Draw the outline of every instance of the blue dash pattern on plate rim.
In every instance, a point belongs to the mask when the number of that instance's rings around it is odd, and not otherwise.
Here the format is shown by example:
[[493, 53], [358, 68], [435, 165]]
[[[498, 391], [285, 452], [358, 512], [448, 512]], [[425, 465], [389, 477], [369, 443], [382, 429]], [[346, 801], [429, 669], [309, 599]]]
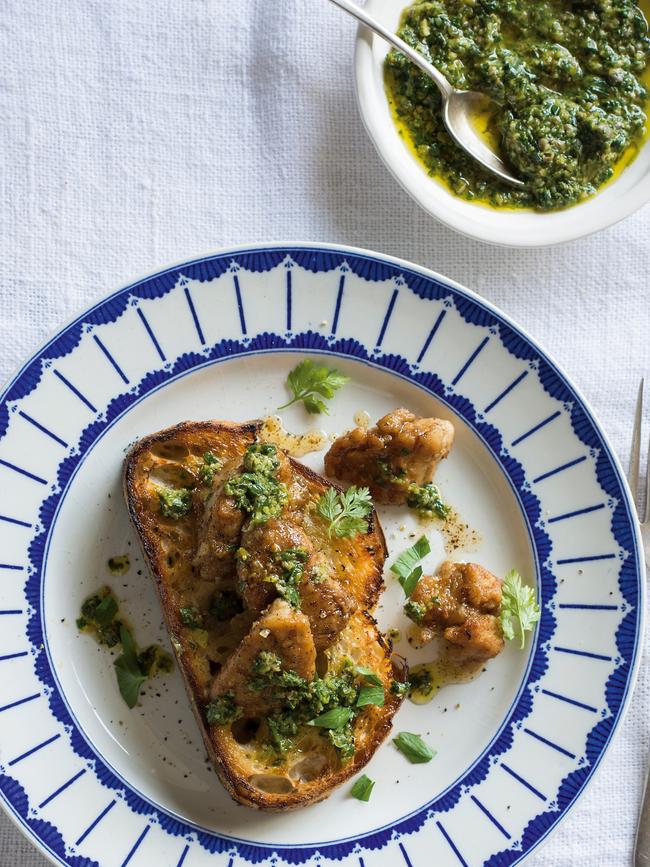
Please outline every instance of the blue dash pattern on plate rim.
[[[73, 750], [89, 763], [87, 767], [107, 789], [120, 792], [133, 811], [156, 821], [167, 833], [182, 837], [191, 834], [207, 852], [232, 853], [253, 864], [275, 854], [289, 864], [301, 864], [316, 853], [338, 861], [352, 852], [376, 849], [419, 829], [425, 822], [453, 808], [464, 788], [485, 779], [493, 758], [509, 748], [515, 725], [522, 723], [531, 710], [533, 685], [547, 669], [547, 653], [543, 646], [553, 635], [556, 621], [550, 603], [555, 591], [555, 580], [548, 564], [552, 544], [542, 525], [539, 502], [526, 481], [522, 466], [509, 455], [498, 432], [483, 416], [524, 378], [512, 382], [482, 413], [454, 389], [487, 341], [477, 347], [448, 389], [435, 374], [422, 372], [399, 356], [379, 352], [397, 296], [393, 291], [374, 350], [336, 334], [347, 269], [369, 283], [394, 279], [422, 298], [453, 304], [465, 322], [492, 329], [510, 355], [530, 363], [547, 393], [570, 407], [571, 424], [577, 437], [592, 450], [597, 450], [596, 475], [602, 490], [617, 503], [612, 517], [612, 532], [621, 549], [633, 553], [621, 562], [618, 585], [629, 608], [616, 633], [617, 666], [607, 682], [605, 698], [610, 715], [599, 720], [588, 734], [585, 763], [565, 777], [551, 807], [543, 809], [525, 828], [520, 847], [507, 846], [485, 863], [491, 867], [504, 867], [519, 860], [539, 843], [575, 799], [597, 766], [624, 707], [637, 654], [640, 622], [638, 556], [633, 522], [616, 465], [591, 416], [566, 381], [544, 354], [492, 309], [464, 291], [402, 264], [367, 254], [330, 248], [280, 246], [223, 253], [174, 267], [118, 291], [73, 321], [24, 365], [0, 398], [0, 439], [10, 423], [8, 403], [25, 397], [39, 384], [43, 363], [67, 356], [78, 345], [86, 327], [115, 322], [133, 299], [156, 299], [169, 293], [184, 277], [204, 283], [232, 271], [242, 339], [222, 341], [199, 353], [186, 353], [170, 365], [140, 307], [137, 311], [163, 365], [147, 374], [138, 385], [112, 399], [106, 411], [83, 431], [75, 453], [60, 461], [57, 473], [58, 490], [44, 501], [39, 512], [42, 528], [29, 545], [30, 566], [25, 588], [26, 599], [33, 610], [27, 632], [38, 677], [48, 691], [49, 709], [66, 727]], [[490, 449], [516, 491], [532, 534], [540, 575], [542, 614], [527, 680], [495, 739], [474, 767], [442, 795], [407, 818], [359, 838], [313, 846], [284, 847], [249, 843], [198, 830], [138, 794], [111, 771], [82, 735], [59, 692], [43, 646], [44, 632], [41, 616], [41, 585], [47, 542], [58, 507], [75, 472], [94, 443], [130, 407], [157, 388], [196, 369], [234, 356], [291, 350], [333, 353], [382, 367], [429, 391], [464, 419]], [[264, 272], [276, 268], [287, 263], [286, 334], [263, 333], [249, 338], [237, 271]], [[309, 331], [292, 334], [292, 263], [314, 273], [342, 272], [329, 337]], [[6, 772], [0, 775], [0, 792], [16, 817], [61, 863], [75, 867], [90, 867], [97, 862], [67, 853], [66, 842], [56, 826], [31, 816], [27, 792]], [[185, 293], [201, 347], [207, 345], [187, 286]], [[435, 823], [461, 865], [466, 863], [439, 818]], [[97, 344], [127, 386], [130, 381], [97, 338]], [[434, 326], [417, 361], [421, 361], [444, 316], [444, 309]], [[123, 864], [127, 864], [149, 831], [148, 823]], [[78, 841], [77, 846], [114, 804], [113, 800]], [[525, 779], [505, 768], [516, 780], [541, 797]], [[411, 863], [402, 841], [398, 845], [407, 866]], [[476, 804], [503, 833], [482, 803]], [[84, 395], [77, 393], [78, 398], [96, 411]]]

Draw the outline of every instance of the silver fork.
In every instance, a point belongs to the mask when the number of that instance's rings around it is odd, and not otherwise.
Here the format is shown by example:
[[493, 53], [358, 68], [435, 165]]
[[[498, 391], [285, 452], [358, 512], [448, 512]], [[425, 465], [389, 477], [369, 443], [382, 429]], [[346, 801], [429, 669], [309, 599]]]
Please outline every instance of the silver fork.
[[[634, 424], [628, 480], [632, 494], [635, 499], [639, 520], [646, 562], [650, 565], [650, 444], [648, 452], [646, 485], [645, 490], [645, 506], [640, 484], [641, 437], [642, 433], [644, 386], [644, 380], [642, 380], [639, 389]], [[635, 848], [634, 861], [635, 867], [650, 867], [650, 773], [646, 781], [643, 803], [639, 818]]]

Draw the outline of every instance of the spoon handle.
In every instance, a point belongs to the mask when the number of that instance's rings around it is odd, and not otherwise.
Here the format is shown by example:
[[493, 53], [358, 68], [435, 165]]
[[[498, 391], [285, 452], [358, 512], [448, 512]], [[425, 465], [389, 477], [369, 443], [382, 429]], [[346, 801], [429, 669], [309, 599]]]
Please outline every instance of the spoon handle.
[[385, 27], [377, 20], [351, 0], [330, 0], [337, 6], [351, 15], [379, 36], [388, 42], [432, 78], [445, 99], [451, 95], [453, 89], [445, 77], [420, 54], [403, 40]]

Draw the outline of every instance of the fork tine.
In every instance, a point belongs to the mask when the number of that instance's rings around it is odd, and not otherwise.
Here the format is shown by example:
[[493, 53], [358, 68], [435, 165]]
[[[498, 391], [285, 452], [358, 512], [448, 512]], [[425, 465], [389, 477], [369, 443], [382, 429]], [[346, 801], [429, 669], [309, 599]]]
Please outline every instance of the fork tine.
[[628, 479], [633, 497], [638, 504], [640, 461], [641, 433], [643, 412], [644, 378], [640, 383], [637, 400], [633, 432], [629, 467], [628, 474]]
[[649, 437], [648, 446], [648, 453], [646, 463], [645, 509], [645, 513], [642, 522], [644, 524], [650, 522], [650, 439]]

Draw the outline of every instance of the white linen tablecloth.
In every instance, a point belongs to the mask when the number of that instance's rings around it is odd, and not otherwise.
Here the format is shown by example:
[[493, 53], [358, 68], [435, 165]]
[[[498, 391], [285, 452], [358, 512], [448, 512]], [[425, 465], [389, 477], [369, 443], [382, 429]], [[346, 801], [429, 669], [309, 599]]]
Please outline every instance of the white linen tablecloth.
[[[356, 109], [352, 73], [354, 23], [324, 0], [58, 0], [3, 0], [0, 21], [0, 378], [6, 379], [22, 359], [60, 323], [108, 291], [168, 264], [241, 242], [301, 240], [343, 242], [393, 254], [430, 267], [482, 293], [518, 321], [554, 355], [594, 407], [621, 458], [627, 459], [636, 391], [641, 374], [650, 374], [650, 207], [600, 235], [553, 250], [512, 251], [476, 244], [438, 225], [418, 209], [385, 170], [365, 134]], [[528, 863], [533, 867], [619, 867], [630, 863], [634, 829], [648, 755], [650, 677], [645, 666], [630, 711], [594, 784], [562, 827]], [[0, 818], [0, 864], [7, 867], [37, 867], [46, 863], [2, 814]]]

